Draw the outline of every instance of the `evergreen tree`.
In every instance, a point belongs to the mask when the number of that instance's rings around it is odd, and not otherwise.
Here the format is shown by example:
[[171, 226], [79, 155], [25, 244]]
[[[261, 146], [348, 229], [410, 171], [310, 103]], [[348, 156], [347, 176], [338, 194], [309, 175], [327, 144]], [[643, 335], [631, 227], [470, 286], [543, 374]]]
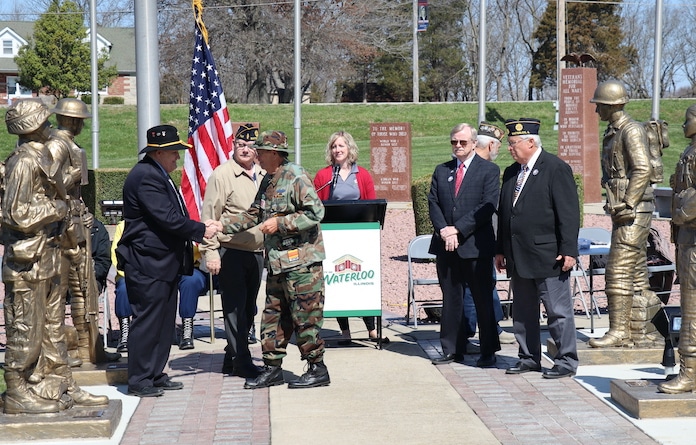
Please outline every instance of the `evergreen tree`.
[[[419, 34], [419, 59], [421, 83], [420, 88], [420, 94], [423, 99], [430, 101], [472, 100], [475, 87], [471, 72], [476, 65], [466, 63], [463, 47], [463, 36], [462, 27], [466, 25], [463, 19], [464, 14], [468, 6], [468, 1], [462, 0], [437, 0], [429, 2], [429, 23], [428, 30]], [[476, 54], [476, 48], [472, 48], [471, 54]]]
[[[33, 35], [26, 46], [22, 47], [15, 59], [19, 72], [19, 83], [35, 91], [42, 91], [57, 98], [62, 98], [72, 94], [73, 90], [82, 91], [90, 91], [91, 85], [90, 47], [87, 37], [86, 29], [83, 24], [83, 16], [81, 11], [73, 1], [53, 0], [45, 13], [35, 22]], [[116, 66], [105, 67], [107, 56], [103, 53], [98, 60], [98, 84], [100, 88], [107, 87], [117, 74]]]
[[[566, 52], [580, 54], [586, 53], [592, 55], [596, 60], [599, 82], [611, 78], [621, 78], [637, 60], [636, 48], [622, 44], [623, 34], [619, 12], [620, 5], [594, 1], [583, 3], [567, 3], [566, 18]], [[548, 87], [555, 87], [557, 82], [557, 36], [556, 25], [557, 7], [555, 1], [550, 1], [539, 25], [534, 34], [534, 38], [539, 44], [533, 55], [529, 99], [533, 99], [533, 90], [541, 91]]]

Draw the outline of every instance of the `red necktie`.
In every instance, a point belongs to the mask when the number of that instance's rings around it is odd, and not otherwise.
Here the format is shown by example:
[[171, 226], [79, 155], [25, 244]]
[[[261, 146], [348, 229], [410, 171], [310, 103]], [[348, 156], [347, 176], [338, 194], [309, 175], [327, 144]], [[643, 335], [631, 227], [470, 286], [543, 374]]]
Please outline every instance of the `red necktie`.
[[459, 192], [463, 179], [464, 175], [464, 170], [465, 166], [464, 163], [460, 163], [459, 167], [457, 168], [455, 184], [455, 196], [457, 196]]

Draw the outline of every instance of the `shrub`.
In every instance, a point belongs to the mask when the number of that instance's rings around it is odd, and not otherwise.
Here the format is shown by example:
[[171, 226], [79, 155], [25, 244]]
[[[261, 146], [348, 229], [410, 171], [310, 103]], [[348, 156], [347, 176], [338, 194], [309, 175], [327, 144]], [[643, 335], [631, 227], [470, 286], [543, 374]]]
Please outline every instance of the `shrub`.
[[103, 104], [106, 105], [123, 105], [124, 103], [124, 98], [120, 96], [108, 96], [110, 97], [105, 97], [103, 100]]

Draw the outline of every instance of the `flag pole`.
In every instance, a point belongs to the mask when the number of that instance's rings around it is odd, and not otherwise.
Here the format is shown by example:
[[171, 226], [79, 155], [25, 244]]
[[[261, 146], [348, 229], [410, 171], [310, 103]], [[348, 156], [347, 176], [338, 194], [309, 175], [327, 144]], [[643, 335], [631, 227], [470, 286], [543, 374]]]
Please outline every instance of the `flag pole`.
[[213, 278], [213, 274], [209, 272], [209, 300], [210, 310], [209, 314], [210, 318], [210, 329], [211, 343], [212, 345], [215, 341], [214, 318], [214, 299]]

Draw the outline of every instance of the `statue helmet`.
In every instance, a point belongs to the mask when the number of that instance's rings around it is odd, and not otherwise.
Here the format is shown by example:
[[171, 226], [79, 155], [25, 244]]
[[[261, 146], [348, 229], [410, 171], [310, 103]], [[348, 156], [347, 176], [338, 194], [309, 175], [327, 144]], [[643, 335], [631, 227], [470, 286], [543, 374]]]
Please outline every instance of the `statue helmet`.
[[58, 101], [55, 107], [52, 111], [54, 114], [69, 117], [86, 119], [91, 117], [86, 104], [82, 101], [75, 98], [63, 98]]
[[616, 80], [609, 80], [603, 82], [598, 85], [595, 91], [594, 96], [590, 101], [592, 103], [597, 103], [609, 105], [614, 105], [625, 104], [629, 102], [628, 94], [624, 85], [620, 82]]
[[6, 110], [5, 121], [7, 127], [8, 133], [19, 135], [32, 133], [41, 127], [47, 120], [52, 113], [41, 100], [35, 99], [26, 99], [16, 101]]

